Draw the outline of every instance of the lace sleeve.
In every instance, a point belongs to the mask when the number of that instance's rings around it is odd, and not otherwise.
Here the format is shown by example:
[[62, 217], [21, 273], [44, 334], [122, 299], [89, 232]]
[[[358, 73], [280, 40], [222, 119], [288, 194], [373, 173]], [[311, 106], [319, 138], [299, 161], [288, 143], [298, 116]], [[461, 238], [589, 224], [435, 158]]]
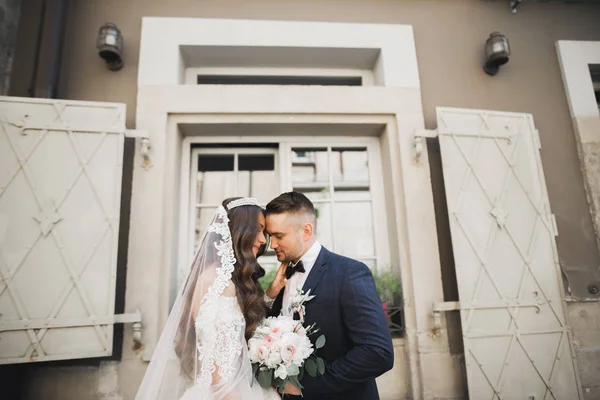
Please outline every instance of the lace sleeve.
[[227, 385], [239, 368], [243, 348], [245, 344], [244, 335], [244, 319], [237, 307], [237, 298], [222, 296], [215, 302], [201, 307], [196, 324], [196, 328], [198, 341], [197, 346], [199, 366], [198, 382], [207, 385], [212, 385], [214, 389], [220, 389]]

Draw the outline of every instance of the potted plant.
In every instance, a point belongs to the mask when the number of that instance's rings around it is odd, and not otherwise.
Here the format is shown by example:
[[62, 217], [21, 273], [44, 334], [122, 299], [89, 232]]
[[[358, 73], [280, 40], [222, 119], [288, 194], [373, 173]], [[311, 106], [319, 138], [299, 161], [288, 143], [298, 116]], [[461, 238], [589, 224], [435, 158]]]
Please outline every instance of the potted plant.
[[380, 271], [380, 270], [373, 273], [377, 292], [381, 300], [382, 306], [392, 333], [401, 333], [403, 330], [402, 292], [400, 282], [394, 273], [390, 270]]

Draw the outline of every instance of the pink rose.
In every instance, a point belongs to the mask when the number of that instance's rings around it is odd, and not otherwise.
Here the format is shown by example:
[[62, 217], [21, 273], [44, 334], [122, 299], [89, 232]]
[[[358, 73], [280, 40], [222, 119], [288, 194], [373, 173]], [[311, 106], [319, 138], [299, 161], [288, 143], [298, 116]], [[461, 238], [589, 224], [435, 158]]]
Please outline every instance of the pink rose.
[[296, 347], [293, 345], [287, 345], [281, 349], [281, 356], [283, 361], [287, 363], [291, 362], [296, 354]]
[[263, 345], [264, 346], [260, 346], [257, 351], [257, 355], [260, 361], [262, 361], [266, 360], [269, 354], [269, 348]]
[[266, 346], [268, 349], [276, 340], [272, 336], [268, 335], [263, 340], [263, 346]]

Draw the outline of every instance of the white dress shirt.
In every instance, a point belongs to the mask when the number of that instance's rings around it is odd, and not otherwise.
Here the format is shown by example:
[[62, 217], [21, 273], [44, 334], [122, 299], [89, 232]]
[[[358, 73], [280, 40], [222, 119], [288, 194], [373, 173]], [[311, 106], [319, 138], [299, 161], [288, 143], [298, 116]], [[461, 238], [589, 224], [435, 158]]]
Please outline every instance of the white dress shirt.
[[322, 247], [318, 241], [315, 242], [307, 252], [301, 257], [299, 261], [303, 261], [304, 273], [296, 273], [287, 281], [283, 298], [282, 307], [282, 315], [289, 315], [288, 310], [290, 298], [291, 296], [296, 294], [297, 288], [302, 288], [308, 276], [318, 257]]

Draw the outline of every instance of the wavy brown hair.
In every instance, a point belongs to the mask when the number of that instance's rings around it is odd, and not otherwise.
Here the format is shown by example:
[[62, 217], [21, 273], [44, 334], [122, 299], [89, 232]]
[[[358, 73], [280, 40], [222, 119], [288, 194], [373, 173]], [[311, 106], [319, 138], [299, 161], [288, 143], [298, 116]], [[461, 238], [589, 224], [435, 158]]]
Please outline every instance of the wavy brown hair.
[[[266, 249], [266, 245], [261, 246], [256, 258], [252, 251], [256, 236], [259, 232], [258, 218], [260, 214], [265, 214], [264, 210], [257, 206], [240, 206], [228, 211], [229, 225], [236, 262], [232, 276], [232, 280], [236, 288], [236, 293], [240, 307], [245, 317], [246, 325], [245, 334], [246, 340], [249, 340], [266, 315], [266, 306], [264, 300], [264, 291], [258, 282], [261, 277], [265, 275], [265, 271], [257, 261], [257, 257], [263, 254]], [[227, 198], [222, 204], [226, 209], [229, 202], [240, 198]]]
[[[235, 286], [238, 301], [246, 322], [245, 336], [248, 341], [266, 314], [266, 306], [264, 300], [264, 291], [258, 282], [261, 277], [265, 275], [265, 271], [257, 261], [257, 257], [263, 254], [266, 249], [266, 245], [261, 246], [256, 258], [252, 251], [256, 236], [259, 232], [258, 218], [260, 214], [265, 214], [264, 210], [258, 206], [239, 206], [227, 212], [229, 220], [229, 226], [236, 263], [231, 278]], [[196, 335], [194, 327], [193, 303], [201, 299], [195, 299], [196, 290], [183, 290], [187, 292], [180, 322], [175, 340], [175, 352], [179, 359], [182, 372], [190, 378], [193, 377], [196, 359]], [[218, 256], [214, 254], [206, 254], [207, 262], [218, 262]], [[198, 278], [190, 276], [184, 286], [195, 285]], [[226, 199], [222, 204], [225, 210], [228, 203], [240, 197]], [[195, 259], [192, 266], [196, 263]]]

